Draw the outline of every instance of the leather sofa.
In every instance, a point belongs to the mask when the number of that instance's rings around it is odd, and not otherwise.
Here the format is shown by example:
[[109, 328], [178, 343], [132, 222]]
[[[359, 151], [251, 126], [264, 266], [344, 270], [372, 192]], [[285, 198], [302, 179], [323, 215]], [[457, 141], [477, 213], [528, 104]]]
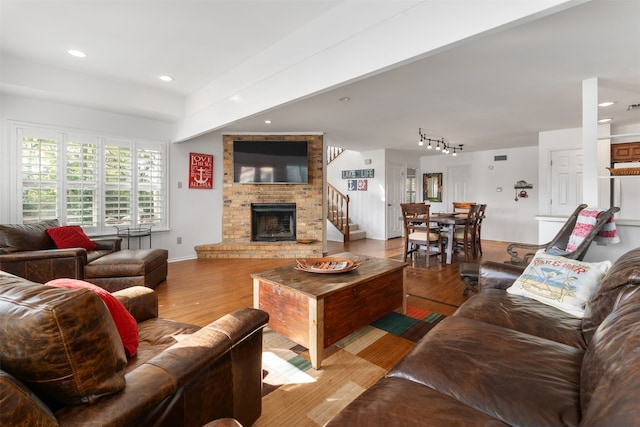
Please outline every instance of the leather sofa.
[[120, 301], [137, 322], [139, 344], [135, 356], [127, 358], [112, 316], [96, 292], [85, 289], [67, 289], [38, 284], [0, 271], [0, 425], [30, 426], [202, 426], [215, 419], [234, 418], [244, 425], [250, 426], [261, 415], [262, 358], [262, 330], [269, 320], [266, 312], [251, 308], [237, 310], [201, 328], [196, 326], [159, 318], [157, 297], [153, 290], [145, 287], [132, 287], [111, 294]]
[[333, 426], [423, 426], [504, 426], [508, 425], [553, 426], [640, 426], [640, 252], [639, 248], [627, 253], [617, 260], [602, 279], [595, 295], [589, 299], [583, 318], [573, 317], [557, 309], [522, 296], [513, 295], [505, 291], [522, 272], [522, 267], [485, 261], [480, 267], [479, 292], [459, 307], [455, 314], [439, 322], [387, 375], [344, 408], [328, 425]]
[[51, 280], [64, 277], [78, 279], [84, 279], [84, 266], [106, 255], [121, 250], [121, 238], [110, 238], [90, 239], [98, 246], [93, 250], [88, 251], [82, 248], [57, 249], [53, 241], [45, 231], [48, 228], [58, 227], [60, 225], [57, 219], [28, 224], [0, 224], [0, 270], [8, 272], [34, 282], [45, 283]]

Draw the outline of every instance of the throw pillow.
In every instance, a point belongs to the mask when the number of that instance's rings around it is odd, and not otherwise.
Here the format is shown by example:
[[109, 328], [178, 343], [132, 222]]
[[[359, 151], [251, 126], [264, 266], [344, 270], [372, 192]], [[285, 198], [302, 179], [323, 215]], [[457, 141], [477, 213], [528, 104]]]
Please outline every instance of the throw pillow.
[[84, 232], [80, 226], [60, 226], [46, 229], [47, 234], [51, 237], [58, 249], [83, 248], [89, 251], [93, 250], [97, 247], [96, 243], [92, 242]]
[[125, 352], [128, 357], [133, 357], [137, 352], [138, 344], [139, 344], [137, 323], [134, 317], [129, 313], [121, 302], [107, 291], [93, 284], [81, 280], [73, 279], [64, 278], [52, 280], [46, 283], [46, 285], [73, 289], [87, 289], [93, 291], [102, 299], [109, 311], [112, 317], [122, 341]]
[[612, 265], [611, 261], [606, 261], [590, 263], [547, 254], [542, 249], [537, 251], [535, 256], [522, 274], [507, 291], [511, 294], [525, 296], [559, 309], [578, 318], [583, 318], [586, 304], [598, 287], [602, 277]]

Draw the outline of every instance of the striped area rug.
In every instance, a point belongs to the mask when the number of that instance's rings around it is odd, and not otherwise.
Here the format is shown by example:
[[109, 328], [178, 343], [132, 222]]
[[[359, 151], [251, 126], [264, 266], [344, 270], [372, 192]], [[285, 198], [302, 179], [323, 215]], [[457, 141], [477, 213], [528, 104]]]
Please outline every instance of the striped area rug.
[[415, 344], [422, 337], [446, 316], [408, 305], [406, 315], [396, 312], [390, 313], [326, 349], [321, 370], [312, 369], [306, 348], [267, 328], [264, 332], [263, 365], [263, 388], [262, 415], [254, 426], [322, 426], [350, 402], [385, 375]]

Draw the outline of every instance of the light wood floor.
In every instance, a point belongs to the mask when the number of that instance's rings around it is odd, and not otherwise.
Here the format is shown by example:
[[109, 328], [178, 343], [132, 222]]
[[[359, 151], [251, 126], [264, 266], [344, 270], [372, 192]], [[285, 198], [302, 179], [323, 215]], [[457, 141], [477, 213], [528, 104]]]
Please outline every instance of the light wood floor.
[[[294, 259], [239, 259], [227, 260], [217, 259], [215, 260], [191, 260], [169, 263], [167, 280], [156, 288], [159, 300], [159, 313], [161, 317], [203, 326], [235, 309], [254, 305], [251, 273], [296, 263]], [[441, 264], [435, 258], [431, 258], [430, 267], [426, 268], [424, 252], [411, 261], [407, 271], [407, 282], [420, 290], [421, 297], [409, 296], [407, 300], [408, 304], [450, 316], [459, 305], [471, 296], [463, 296], [464, 285], [459, 278], [459, 264], [465, 260], [461, 253], [454, 256], [454, 262], [450, 265]], [[402, 259], [402, 238], [385, 241], [365, 239], [345, 244], [334, 242], [328, 242], [328, 251], [329, 255], [347, 251], [372, 257]], [[484, 255], [480, 258], [502, 262], [507, 259], [506, 248], [509, 242], [489, 241], [482, 241]]]

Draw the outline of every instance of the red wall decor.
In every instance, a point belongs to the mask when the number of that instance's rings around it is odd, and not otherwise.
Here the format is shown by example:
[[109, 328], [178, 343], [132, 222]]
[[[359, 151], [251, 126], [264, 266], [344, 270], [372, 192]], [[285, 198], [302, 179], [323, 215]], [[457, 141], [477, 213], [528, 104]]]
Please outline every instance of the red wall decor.
[[189, 153], [189, 188], [200, 189], [213, 189], [213, 165], [214, 157], [213, 155], [197, 153]]

